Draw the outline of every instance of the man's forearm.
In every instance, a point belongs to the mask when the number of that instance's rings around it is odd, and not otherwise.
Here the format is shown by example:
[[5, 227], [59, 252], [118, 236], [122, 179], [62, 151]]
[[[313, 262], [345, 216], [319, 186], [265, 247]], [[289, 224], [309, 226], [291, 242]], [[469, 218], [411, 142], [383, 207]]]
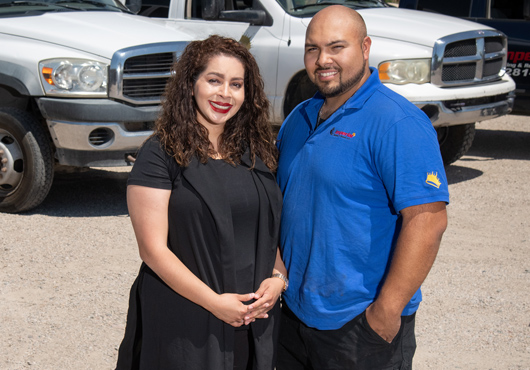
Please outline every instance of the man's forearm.
[[[436, 258], [442, 237], [447, 225], [447, 216], [444, 202], [438, 202], [405, 208], [402, 212], [403, 221], [402, 227], [385, 281], [377, 298], [370, 308], [368, 313], [370, 326], [384, 338], [392, 336], [402, 312], [404, 308], [421, 285], [427, 276]], [[385, 328], [389, 329], [385, 336]]]

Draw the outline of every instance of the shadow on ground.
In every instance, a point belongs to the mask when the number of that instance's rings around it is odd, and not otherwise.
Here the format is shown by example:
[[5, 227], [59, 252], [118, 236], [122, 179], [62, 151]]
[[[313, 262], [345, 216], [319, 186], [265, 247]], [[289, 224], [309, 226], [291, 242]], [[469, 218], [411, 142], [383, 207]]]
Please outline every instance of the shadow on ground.
[[126, 196], [126, 183], [129, 172], [117, 172], [91, 168], [71, 173], [56, 173], [52, 187], [48, 196], [40, 206], [27, 214], [40, 214], [57, 217], [81, 217], [112, 216], [127, 215]]
[[467, 154], [454, 164], [446, 167], [446, 171], [449, 184], [453, 184], [479, 177], [483, 172], [479, 170], [465, 166], [466, 162], [487, 161], [506, 159], [517, 160], [530, 160], [530, 132], [494, 130], [485, 130], [477, 129], [473, 144]]
[[472, 146], [462, 161], [477, 160], [465, 157], [473, 156], [485, 158], [492, 160], [501, 159], [530, 160], [530, 132], [494, 130], [483, 130], [477, 129], [474, 141]]
[[[82, 171], [75, 171], [71, 173], [57, 173], [49, 195], [43, 203], [36, 209], [26, 214], [41, 214], [58, 217], [86, 217], [127, 215], [126, 196], [126, 183], [129, 172], [118, 172], [101, 169], [87, 169]], [[466, 163], [478, 161], [487, 161], [505, 159], [530, 160], [530, 132], [477, 129], [473, 145], [466, 155], [454, 164], [446, 167], [446, 171], [449, 184], [453, 184], [473, 179], [482, 175], [482, 171], [472, 168], [466, 167]]]

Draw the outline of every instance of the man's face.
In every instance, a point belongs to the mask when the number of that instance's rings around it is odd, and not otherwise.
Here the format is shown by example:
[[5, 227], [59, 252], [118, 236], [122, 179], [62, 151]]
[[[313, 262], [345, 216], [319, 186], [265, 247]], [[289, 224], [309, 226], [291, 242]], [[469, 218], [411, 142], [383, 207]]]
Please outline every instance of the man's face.
[[309, 77], [319, 90], [326, 98], [335, 97], [359, 89], [369, 71], [367, 65], [371, 40], [367, 37], [363, 39], [357, 34], [355, 28], [330, 22], [317, 22], [308, 29], [306, 36], [306, 42], [304, 58], [305, 67]]

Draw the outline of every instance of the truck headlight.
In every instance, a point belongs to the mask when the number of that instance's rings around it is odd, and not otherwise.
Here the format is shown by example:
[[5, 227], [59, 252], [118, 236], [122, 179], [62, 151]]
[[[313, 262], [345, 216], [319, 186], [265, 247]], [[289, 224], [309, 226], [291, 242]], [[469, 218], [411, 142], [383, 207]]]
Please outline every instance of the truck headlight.
[[107, 97], [107, 71], [108, 67], [106, 64], [95, 61], [80, 59], [50, 59], [39, 62], [39, 69], [42, 82], [46, 95], [55, 96], [88, 97]]
[[415, 83], [418, 84], [430, 82], [430, 69], [431, 59], [415, 59], [411, 60], [394, 60], [381, 63], [378, 68], [380, 80], [384, 82], [399, 84]]

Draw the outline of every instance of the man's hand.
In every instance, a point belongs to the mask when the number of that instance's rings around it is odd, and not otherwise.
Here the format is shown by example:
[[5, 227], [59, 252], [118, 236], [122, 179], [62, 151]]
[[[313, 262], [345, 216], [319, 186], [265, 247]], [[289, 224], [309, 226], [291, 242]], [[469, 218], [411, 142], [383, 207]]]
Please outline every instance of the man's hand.
[[387, 312], [383, 309], [378, 306], [376, 301], [366, 309], [366, 319], [370, 327], [382, 338], [390, 344], [400, 330], [401, 324], [401, 318], [400, 314], [391, 314]]

